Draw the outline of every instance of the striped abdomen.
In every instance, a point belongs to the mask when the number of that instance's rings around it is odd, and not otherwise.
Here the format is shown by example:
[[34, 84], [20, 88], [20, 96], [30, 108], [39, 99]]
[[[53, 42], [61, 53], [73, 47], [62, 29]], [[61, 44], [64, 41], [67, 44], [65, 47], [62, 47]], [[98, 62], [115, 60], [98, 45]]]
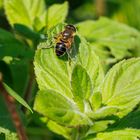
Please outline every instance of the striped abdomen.
[[65, 54], [66, 50], [66, 45], [63, 43], [57, 43], [55, 48], [55, 52], [57, 56], [61, 56]]

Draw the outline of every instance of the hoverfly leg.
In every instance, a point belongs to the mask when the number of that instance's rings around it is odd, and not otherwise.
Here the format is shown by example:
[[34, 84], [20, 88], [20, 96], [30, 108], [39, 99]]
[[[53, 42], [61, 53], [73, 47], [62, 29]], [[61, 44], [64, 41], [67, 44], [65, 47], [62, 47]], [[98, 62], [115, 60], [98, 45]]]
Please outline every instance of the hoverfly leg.
[[75, 40], [73, 40], [73, 51], [74, 59], [77, 60], [77, 51], [75, 43]]
[[73, 62], [73, 59], [71, 55], [72, 52], [70, 51], [72, 51], [71, 48], [70, 49], [66, 49], [66, 52], [68, 56], [69, 65], [73, 64], [74, 66], [76, 64], [74, 60]]
[[55, 42], [59, 42], [62, 37], [62, 32], [59, 32], [61, 33], [55, 36], [54, 37]]
[[72, 59], [72, 57], [70, 55], [70, 51], [67, 47], [66, 49], [66, 52], [68, 56], [69, 65], [71, 65]]

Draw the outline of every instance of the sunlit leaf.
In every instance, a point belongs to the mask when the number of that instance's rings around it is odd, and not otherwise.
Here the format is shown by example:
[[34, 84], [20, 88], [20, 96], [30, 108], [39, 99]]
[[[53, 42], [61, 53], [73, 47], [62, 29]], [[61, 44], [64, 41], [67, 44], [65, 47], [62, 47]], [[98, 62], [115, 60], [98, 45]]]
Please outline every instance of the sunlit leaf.
[[[97, 91], [101, 90], [100, 89], [101, 84], [104, 78], [104, 73], [102, 67], [102, 66], [98, 57], [95, 53], [93, 49], [90, 45], [83, 37], [79, 36], [78, 38], [78, 35], [75, 39], [75, 45], [79, 46], [78, 47], [78, 60], [79, 62], [86, 70], [91, 79], [93, 88], [94, 88], [94, 92]], [[81, 37], [82, 43], [80, 40]]]
[[80, 112], [73, 102], [68, 99], [59, 93], [54, 91], [45, 89], [43, 92], [43, 90], [39, 91], [39, 92], [36, 97], [35, 106], [34, 104], [34, 109], [45, 116], [52, 119], [60, 124], [62, 124], [68, 126], [74, 126], [88, 124], [92, 123], [90, 119], [84, 114]]
[[32, 112], [32, 110], [28, 104], [23, 100], [25, 99], [23, 99], [12, 89], [5, 83], [3, 83], [4, 86], [7, 92], [13, 97], [21, 104]]
[[[57, 57], [54, 51], [55, 44], [53, 43], [54, 39], [54, 37], [62, 31], [64, 30], [64, 24], [60, 24], [48, 31], [48, 38], [47, 42], [42, 43], [38, 46], [38, 50], [36, 52], [34, 64], [35, 64], [35, 72], [37, 77], [37, 81], [40, 89], [45, 89], [45, 88], [49, 89], [58, 90], [57, 91], [66, 95], [72, 98], [72, 94], [70, 84], [70, 76], [72, 72], [73, 66], [76, 62], [80, 63], [87, 71], [91, 78], [94, 89], [95, 90], [99, 90], [100, 83], [102, 82], [103, 78], [103, 71], [100, 63], [98, 58], [95, 54], [93, 50], [89, 49], [91, 48], [84, 38], [83, 38], [79, 36], [75, 36], [75, 39], [74, 44], [76, 44], [72, 46], [72, 51], [74, 51], [74, 53], [72, 57], [72, 61], [71, 66], [65, 56], [60, 58]], [[48, 45], [50, 47], [51, 44], [52, 48], [47, 49]], [[40, 48], [45, 48], [43, 49]], [[88, 55], [88, 60], [87, 58]]]
[[12, 26], [14, 25], [12, 24], [19, 23], [25, 25], [31, 28], [33, 28], [34, 21], [37, 17], [41, 19], [45, 12], [45, 4], [44, 0], [5, 0], [4, 3], [6, 14], [9, 21]]
[[102, 119], [106, 117], [111, 116], [117, 113], [118, 112], [118, 108], [114, 106], [105, 106], [107, 107], [103, 107], [94, 112], [89, 112], [88, 115], [89, 117], [95, 120]]
[[99, 20], [95, 21], [90, 20], [82, 22], [78, 24], [77, 23], [78, 30], [92, 45], [92, 46], [97, 54], [99, 55], [102, 60], [103, 63], [108, 64], [116, 62], [116, 61], [126, 57], [131, 57], [137, 55], [139, 55], [137, 50], [139, 49], [140, 45], [140, 34], [137, 30], [132, 28], [128, 26], [109, 19], [107, 18], [100, 18]]
[[[5, 140], [19, 140], [16, 133], [10, 131], [4, 128], [0, 127], [0, 135], [3, 134], [4, 134]], [[0, 137], [1, 139], [1, 135]]]
[[52, 131], [60, 135], [61, 135], [67, 139], [70, 139], [70, 136], [71, 128], [65, 127], [56, 123], [56, 122], [49, 120], [47, 123], [47, 127]]
[[140, 136], [140, 130], [134, 129], [123, 129], [121, 130], [116, 130], [108, 132], [100, 133], [98, 133], [96, 137], [92, 137], [91, 135], [91, 138], [87, 138], [86, 140], [139, 140]]
[[101, 106], [102, 102], [102, 96], [100, 92], [94, 92], [91, 97], [90, 99], [92, 107], [94, 110], [95, 111]]
[[[48, 31], [48, 40], [45, 42], [40, 43], [36, 52], [34, 64], [35, 66], [35, 72], [38, 85], [40, 90], [41, 90], [36, 98], [36, 101], [34, 105], [36, 111], [48, 117], [48, 114], [50, 119], [54, 120], [58, 123], [64, 123], [65, 120], [62, 120], [53, 114], [56, 111], [49, 111], [51, 110], [46, 108], [49, 99], [52, 102], [56, 102], [57, 97], [52, 98], [51, 96], [54, 94], [58, 96], [63, 96], [61, 97], [66, 98], [63, 103], [66, 108], [67, 102], [69, 102], [70, 101], [76, 105], [76, 94], [80, 97], [79, 100], [80, 102], [80, 98], [84, 100], [89, 100], [90, 95], [91, 95], [90, 89], [93, 85], [93, 89], [98, 90], [100, 90], [100, 83], [102, 83], [103, 77], [103, 71], [100, 62], [98, 58], [95, 54], [93, 50], [90, 49], [90, 45], [88, 44], [84, 38], [78, 35], [75, 36], [75, 39], [71, 49], [72, 49], [71, 58], [71, 64], [67, 57], [67, 53], [65, 56], [61, 57], [57, 57], [54, 50], [55, 48], [55, 44], [54, 37], [64, 30], [64, 24], [59, 24], [55, 27], [54, 27]], [[83, 93], [79, 94], [81, 93], [77, 91], [74, 82], [76, 82], [76, 79], [80, 81], [78, 84], [85, 84], [85, 88], [84, 90], [84, 85], [81, 85]], [[47, 101], [42, 101], [40, 96], [43, 94], [45, 95]], [[83, 74], [82, 78], [81, 76], [76, 78], [76, 73], [77, 69], [79, 74]], [[79, 116], [80, 114], [84, 114], [80, 112], [80, 106], [77, 106]], [[38, 101], [44, 107], [40, 109], [38, 104], [37, 106]], [[75, 67], [74, 71], [73, 69], [76, 64], [80, 65], [81, 68], [77, 67]], [[75, 123], [75, 125], [81, 125], [79, 120], [79, 122]], [[59, 108], [60, 113], [62, 111], [63, 113], [63, 108]], [[85, 63], [84, 59], [88, 56], [89, 58], [85, 60], [87, 61]], [[84, 115], [84, 121], [88, 119], [86, 118]], [[71, 120], [76, 120], [72, 116]], [[72, 79], [72, 86], [71, 84], [71, 77], [73, 77]], [[71, 85], [72, 87], [73, 85], [74, 90], [71, 89]], [[68, 108], [64, 110], [69, 112]], [[48, 90], [50, 91], [51, 89], [51, 92], [49, 95]], [[69, 123], [66, 125], [74, 125]], [[85, 81], [82, 83], [82, 79]], [[60, 105], [55, 105], [55, 103], [54, 104], [55, 106], [59, 106]], [[78, 117], [77, 114], [76, 112], [76, 117]], [[50, 95], [50, 97], [46, 96]], [[45, 102], [45, 106], [44, 104], [43, 102]], [[41, 93], [42, 90], [43, 93]], [[85, 80], [84, 78], [85, 75]], [[88, 90], [85, 89], [87, 88]], [[73, 107], [71, 110], [72, 111]]]
[[97, 121], [92, 125], [94, 126], [91, 126], [86, 135], [94, 134], [98, 132], [105, 131], [108, 127], [108, 125], [110, 125], [114, 123], [116, 121], [112, 120], [100, 120], [102, 121]]
[[85, 69], [80, 66], [81, 65], [76, 65], [73, 70], [72, 75], [71, 83], [72, 87], [73, 94], [75, 98], [75, 101], [79, 103], [77, 104], [79, 104], [82, 111], [86, 110], [85, 109], [84, 106], [84, 101], [85, 103], [87, 99], [88, 100], [92, 93], [93, 92], [90, 78]]
[[140, 58], [135, 58], [131, 59], [122, 61], [114, 66], [107, 74], [103, 84], [102, 93], [103, 104], [105, 104], [109, 106], [115, 106], [120, 108], [120, 110], [118, 113], [118, 114], [120, 117], [125, 115], [131, 111], [140, 101], [140, 70], [139, 72], [140, 66]]
[[65, 19], [68, 13], [68, 2], [64, 2], [63, 4], [55, 4], [49, 7], [48, 11], [47, 12], [47, 18], [46, 16], [47, 20], [47, 22], [46, 20], [48, 28], [55, 26], [56, 24], [64, 22]]
[[72, 93], [70, 87], [69, 76], [69, 72], [67, 68], [67, 62], [65, 62], [62, 60], [57, 58], [57, 57], [54, 53], [53, 47], [49, 49], [38, 49], [36, 53], [35, 60], [37, 60], [33, 63], [35, 63], [35, 72], [37, 77], [37, 81], [40, 89], [42, 90], [48, 89], [52, 89], [57, 91], [71, 98], [72, 98]]

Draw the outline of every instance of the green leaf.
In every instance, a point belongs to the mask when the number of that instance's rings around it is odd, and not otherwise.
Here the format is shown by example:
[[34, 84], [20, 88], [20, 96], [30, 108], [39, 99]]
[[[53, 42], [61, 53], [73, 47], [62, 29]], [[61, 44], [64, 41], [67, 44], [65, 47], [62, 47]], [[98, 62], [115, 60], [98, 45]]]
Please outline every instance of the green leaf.
[[11, 33], [6, 31], [2, 29], [0, 29], [0, 59], [4, 57], [5, 56], [20, 57], [32, 57], [32, 53], [29, 48], [26, 48], [26, 46], [14, 37]]
[[[34, 64], [35, 66], [35, 73], [37, 78], [37, 82], [40, 90], [49, 89], [55, 90], [56, 91], [62, 94], [71, 98], [73, 97], [70, 85], [69, 79], [70, 73], [69, 62], [68, 62], [65, 60], [64, 62], [63, 59], [59, 59], [54, 52], [54, 50], [52, 42], [53, 41], [55, 36], [63, 30], [63, 24], [60, 24], [56, 27], [55, 27], [48, 31], [48, 40], [45, 42], [40, 43], [39, 47], [38, 45], [38, 50], [36, 51]], [[47, 49], [44, 48], [49, 46], [52, 45], [52, 48]], [[45, 61], [48, 59], [49, 59], [49, 61]], [[43, 48], [45, 49], [42, 49]]]
[[50, 7], [49, 7], [47, 15], [46, 19], [47, 17], [47, 22], [46, 20], [47, 24], [48, 29], [49, 28], [54, 26], [58, 24], [59, 23], [60, 23], [64, 22], [68, 13], [68, 2], [64, 2], [63, 4], [55, 4]]
[[67, 139], [70, 139], [70, 132], [71, 128], [68, 128], [60, 125], [53, 121], [49, 120], [47, 123], [47, 127], [52, 131], [60, 135], [61, 135]]
[[[102, 82], [103, 82], [104, 77], [104, 73], [102, 67], [102, 66], [98, 57], [95, 53], [93, 49], [90, 45], [84, 38], [79, 35], [75, 37], [75, 46], [79, 46], [77, 47], [76, 47], [78, 54], [77, 59], [77, 63], [79, 63], [87, 72], [87, 73], [89, 76], [90, 77], [94, 93], [95, 92], [99, 92], [101, 87], [100, 87]], [[90, 98], [90, 103], [93, 108], [94, 104], [97, 104], [98, 100], [97, 99], [95, 103], [93, 99], [92, 101]], [[80, 40], [81, 37], [82, 43]], [[91, 97], [92, 98], [93, 94]]]
[[45, 4], [44, 0], [5, 0], [4, 3], [6, 14], [9, 21], [12, 26], [14, 25], [12, 24], [19, 23], [25, 25], [31, 28], [33, 28], [34, 20], [38, 17], [41, 21], [43, 17], [45, 12]]
[[72, 75], [71, 83], [72, 87], [73, 94], [75, 98], [75, 102], [76, 101], [80, 103], [80, 107], [83, 112], [85, 110], [84, 105], [84, 103], [86, 100], [87, 102], [93, 91], [92, 90], [92, 88], [91, 81], [89, 76], [84, 68], [81, 67], [83, 66], [77, 65], [76, 65], [73, 70]]
[[[74, 94], [71, 87], [71, 81], [72, 73], [73, 69], [76, 64], [81, 65], [83, 73], [85, 73], [86, 77], [88, 77], [88, 74], [91, 80], [94, 90], [100, 90], [100, 84], [102, 83], [103, 77], [103, 72], [99, 59], [89, 45], [84, 38], [77, 34], [74, 38], [74, 42], [72, 45], [71, 49], [72, 49], [70, 54], [71, 56], [71, 64], [69, 60], [68, 62], [67, 54], [61, 57], [57, 57], [54, 50], [55, 48], [56, 43], [54, 39], [54, 37], [64, 30], [64, 28], [65, 24], [59, 24], [49, 30], [48, 31], [47, 35], [48, 40], [44, 42], [40, 43], [36, 52], [34, 62], [36, 79], [40, 90], [46, 91], [51, 90], [56, 92], [62, 96], [63, 96], [71, 101], [75, 104], [76, 104]], [[54, 120], [51, 115], [50, 119]], [[88, 105], [88, 109], [90, 109], [89, 103]], [[80, 110], [79, 105], [77, 108]], [[81, 80], [79, 84], [83, 82]], [[37, 109], [37, 112], [39, 112], [39, 109]], [[46, 114], [42, 114], [46, 116], [48, 115]], [[90, 93], [86, 91], [88, 94]], [[82, 98], [83, 96], [80, 95]], [[60, 124], [60, 119], [59, 122]]]
[[106, 117], [111, 116], [117, 113], [119, 109], [117, 107], [113, 106], [106, 106], [104, 107], [103, 107], [94, 112], [89, 112], [88, 115], [89, 117], [95, 120], [97, 120], [102, 119]]
[[[79, 60], [77, 60], [84, 69], [85, 67], [85, 69], [90, 77], [91, 81], [92, 81], [92, 85], [94, 89], [94, 93], [96, 91], [100, 91], [100, 87], [102, 82], [104, 78], [104, 73], [102, 67], [102, 66], [98, 57], [95, 53], [93, 49], [89, 43], [87, 43], [87, 42], [84, 38], [79, 35], [75, 39], [75, 46], [77, 47], [79, 54], [78, 52], [78, 57], [77, 59]], [[81, 37], [82, 43], [80, 40]]]
[[139, 140], [140, 136], [140, 130], [136, 129], [124, 129], [120, 130], [115, 130], [110, 132], [98, 133], [97, 136], [92, 138], [93, 137], [85, 139], [88, 140]]
[[[40, 126], [45, 126], [48, 128], [43, 131], [45, 131], [48, 129], [53, 132], [59, 135], [61, 135], [67, 139], [70, 139], [71, 133], [71, 129], [73, 128], [70, 128], [63, 126], [59, 124], [54, 121], [51, 120], [45, 116], [43, 116], [39, 114], [36, 112], [35, 111], [33, 115], [32, 113], [32, 118], [35, 123]], [[34, 128], [30, 128], [32, 129], [29, 128], [29, 131], [32, 133]], [[37, 128], [40, 129], [40, 127]], [[43, 132], [45, 133], [47, 132]]]
[[86, 135], [94, 134], [99, 132], [104, 131], [108, 128], [108, 126], [114, 123], [116, 121], [112, 120], [105, 120], [101, 121], [97, 121], [92, 125], [94, 126], [91, 126]]
[[[12, 78], [11, 81], [5, 80], [7, 81], [3, 81], [9, 86], [17, 92], [15, 93], [17, 93], [22, 97], [24, 96], [25, 90], [27, 86], [27, 81], [29, 80], [30, 66], [29, 64], [31, 59], [28, 59], [28, 61], [25, 57], [25, 59], [17, 60], [19, 59], [11, 59], [13, 60], [8, 63], [9, 62], [5, 62], [7, 63], [11, 73]], [[2, 58], [5, 60], [3, 61], [7, 61], [4, 59], [10, 59], [6, 57]], [[4, 73], [3, 74], [4, 76]]]
[[[64, 24], [58, 24], [57, 26], [48, 31], [48, 38], [47, 42], [42, 43], [37, 47], [39, 48], [36, 52], [34, 64], [35, 64], [35, 72], [37, 77], [37, 81], [40, 89], [46, 89], [44, 88], [50, 89], [54, 89], [61, 93], [68, 95], [66, 96], [72, 97], [72, 93], [71, 91], [69, 77], [71, 74], [72, 69], [73, 65], [70, 66], [68, 61], [67, 60], [66, 62], [64, 57], [60, 59], [58, 58], [54, 52], [54, 50], [53, 48], [55, 44], [52, 44], [52, 40], [53, 41], [55, 36], [59, 33], [64, 30]], [[77, 58], [76, 62], [80, 63], [87, 71], [91, 78], [94, 89], [95, 90], [99, 90], [99, 85], [100, 87], [101, 80], [103, 80], [103, 72], [99, 59], [95, 54], [90, 48], [91, 48], [84, 38], [83, 38], [79, 36], [75, 36], [75, 47], [73, 44], [72, 49], [73, 51], [79, 48], [79, 52], [78, 56], [73, 56]], [[52, 48], [46, 49], [40, 49], [48, 46], [49, 46], [49, 48], [51, 43], [52, 45]], [[50, 60], [48, 61], [47, 62], [47, 57]], [[74, 61], [72, 64], [75, 63]], [[87, 58], [86, 60], [84, 59]], [[44, 76], [41, 75], [43, 74]], [[53, 64], [53, 68], [52, 66]]]
[[90, 124], [91, 122], [89, 118], [84, 114], [80, 112], [73, 102], [59, 93], [54, 91], [45, 89], [44, 91], [42, 90], [37, 94], [34, 106], [34, 109], [45, 116], [52, 119], [53, 120], [60, 124], [62, 124], [68, 126], [75, 126], [79, 125]]
[[139, 72], [140, 66], [140, 58], [135, 58], [131, 59], [122, 61], [117, 64], [111, 69], [110, 70], [106, 76], [106, 77], [103, 84], [102, 93], [102, 100], [103, 104], [105, 104], [109, 106], [115, 106], [119, 108], [121, 110], [116, 114], [120, 117], [121, 117], [127, 114], [132, 111], [132, 110], [140, 101], [140, 70]]
[[58, 57], [54, 54], [54, 50], [50, 48], [51, 49], [39, 49], [36, 51], [35, 60], [34, 65], [35, 63], [35, 73], [37, 77], [37, 80], [39, 87], [40, 90], [51, 89], [61, 93], [62, 94], [71, 98], [73, 97], [72, 92], [70, 88], [69, 76], [69, 72], [67, 66], [67, 62], [64, 62], [63, 60], [56, 58]]
[[113, 128], [117, 129], [115, 128], [120, 129], [129, 128], [140, 129], [140, 111], [135, 111], [128, 114], [128, 115], [121, 119], [117, 122], [110, 128], [114, 129]]
[[28, 27], [24, 25], [20, 24], [14, 24], [14, 28], [17, 32], [23, 36], [33, 40], [39, 40], [40, 38], [40, 34], [36, 32], [35, 32]]
[[80, 34], [84, 36], [92, 45], [92, 46], [97, 54], [98, 54], [104, 64], [107, 64], [115, 62], [126, 57], [131, 57], [135, 55], [139, 55], [137, 50], [139, 49], [140, 45], [140, 33], [135, 29], [128, 26], [109, 19], [103, 17], [96, 21], [90, 20], [82, 22], [76, 25]]
[[90, 99], [92, 107], [94, 110], [95, 111], [101, 106], [102, 102], [102, 96], [100, 92], [94, 92]]
[[[0, 134], [4, 134], [5, 136], [5, 140], [19, 140], [16, 133], [12, 132], [7, 129], [0, 127]], [[0, 136], [0, 138], [1, 138], [1, 137]]]
[[30, 107], [24, 100], [25, 99], [23, 99], [12, 89], [5, 83], [3, 83], [4, 86], [7, 92], [13, 97], [21, 104], [28, 109], [33, 113], [32, 109]]

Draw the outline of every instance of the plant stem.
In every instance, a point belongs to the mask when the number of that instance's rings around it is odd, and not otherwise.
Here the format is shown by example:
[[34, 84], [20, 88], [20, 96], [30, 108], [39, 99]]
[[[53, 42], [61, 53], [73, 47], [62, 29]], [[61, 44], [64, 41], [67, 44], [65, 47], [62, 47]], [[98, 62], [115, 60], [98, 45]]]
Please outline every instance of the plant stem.
[[105, 15], [106, 11], [106, 4], [105, 0], [96, 0], [95, 2], [96, 6], [96, 10], [98, 18], [100, 16], [101, 16]]
[[21, 120], [18, 113], [17, 113], [15, 101], [13, 97], [8, 94], [10, 93], [8, 93], [3, 85], [2, 80], [2, 75], [0, 72], [0, 91], [4, 98], [4, 100], [7, 106], [9, 112], [12, 118], [12, 120], [15, 126], [17, 133], [18, 136], [20, 140], [27, 140], [27, 138], [24, 127], [21, 122]]

